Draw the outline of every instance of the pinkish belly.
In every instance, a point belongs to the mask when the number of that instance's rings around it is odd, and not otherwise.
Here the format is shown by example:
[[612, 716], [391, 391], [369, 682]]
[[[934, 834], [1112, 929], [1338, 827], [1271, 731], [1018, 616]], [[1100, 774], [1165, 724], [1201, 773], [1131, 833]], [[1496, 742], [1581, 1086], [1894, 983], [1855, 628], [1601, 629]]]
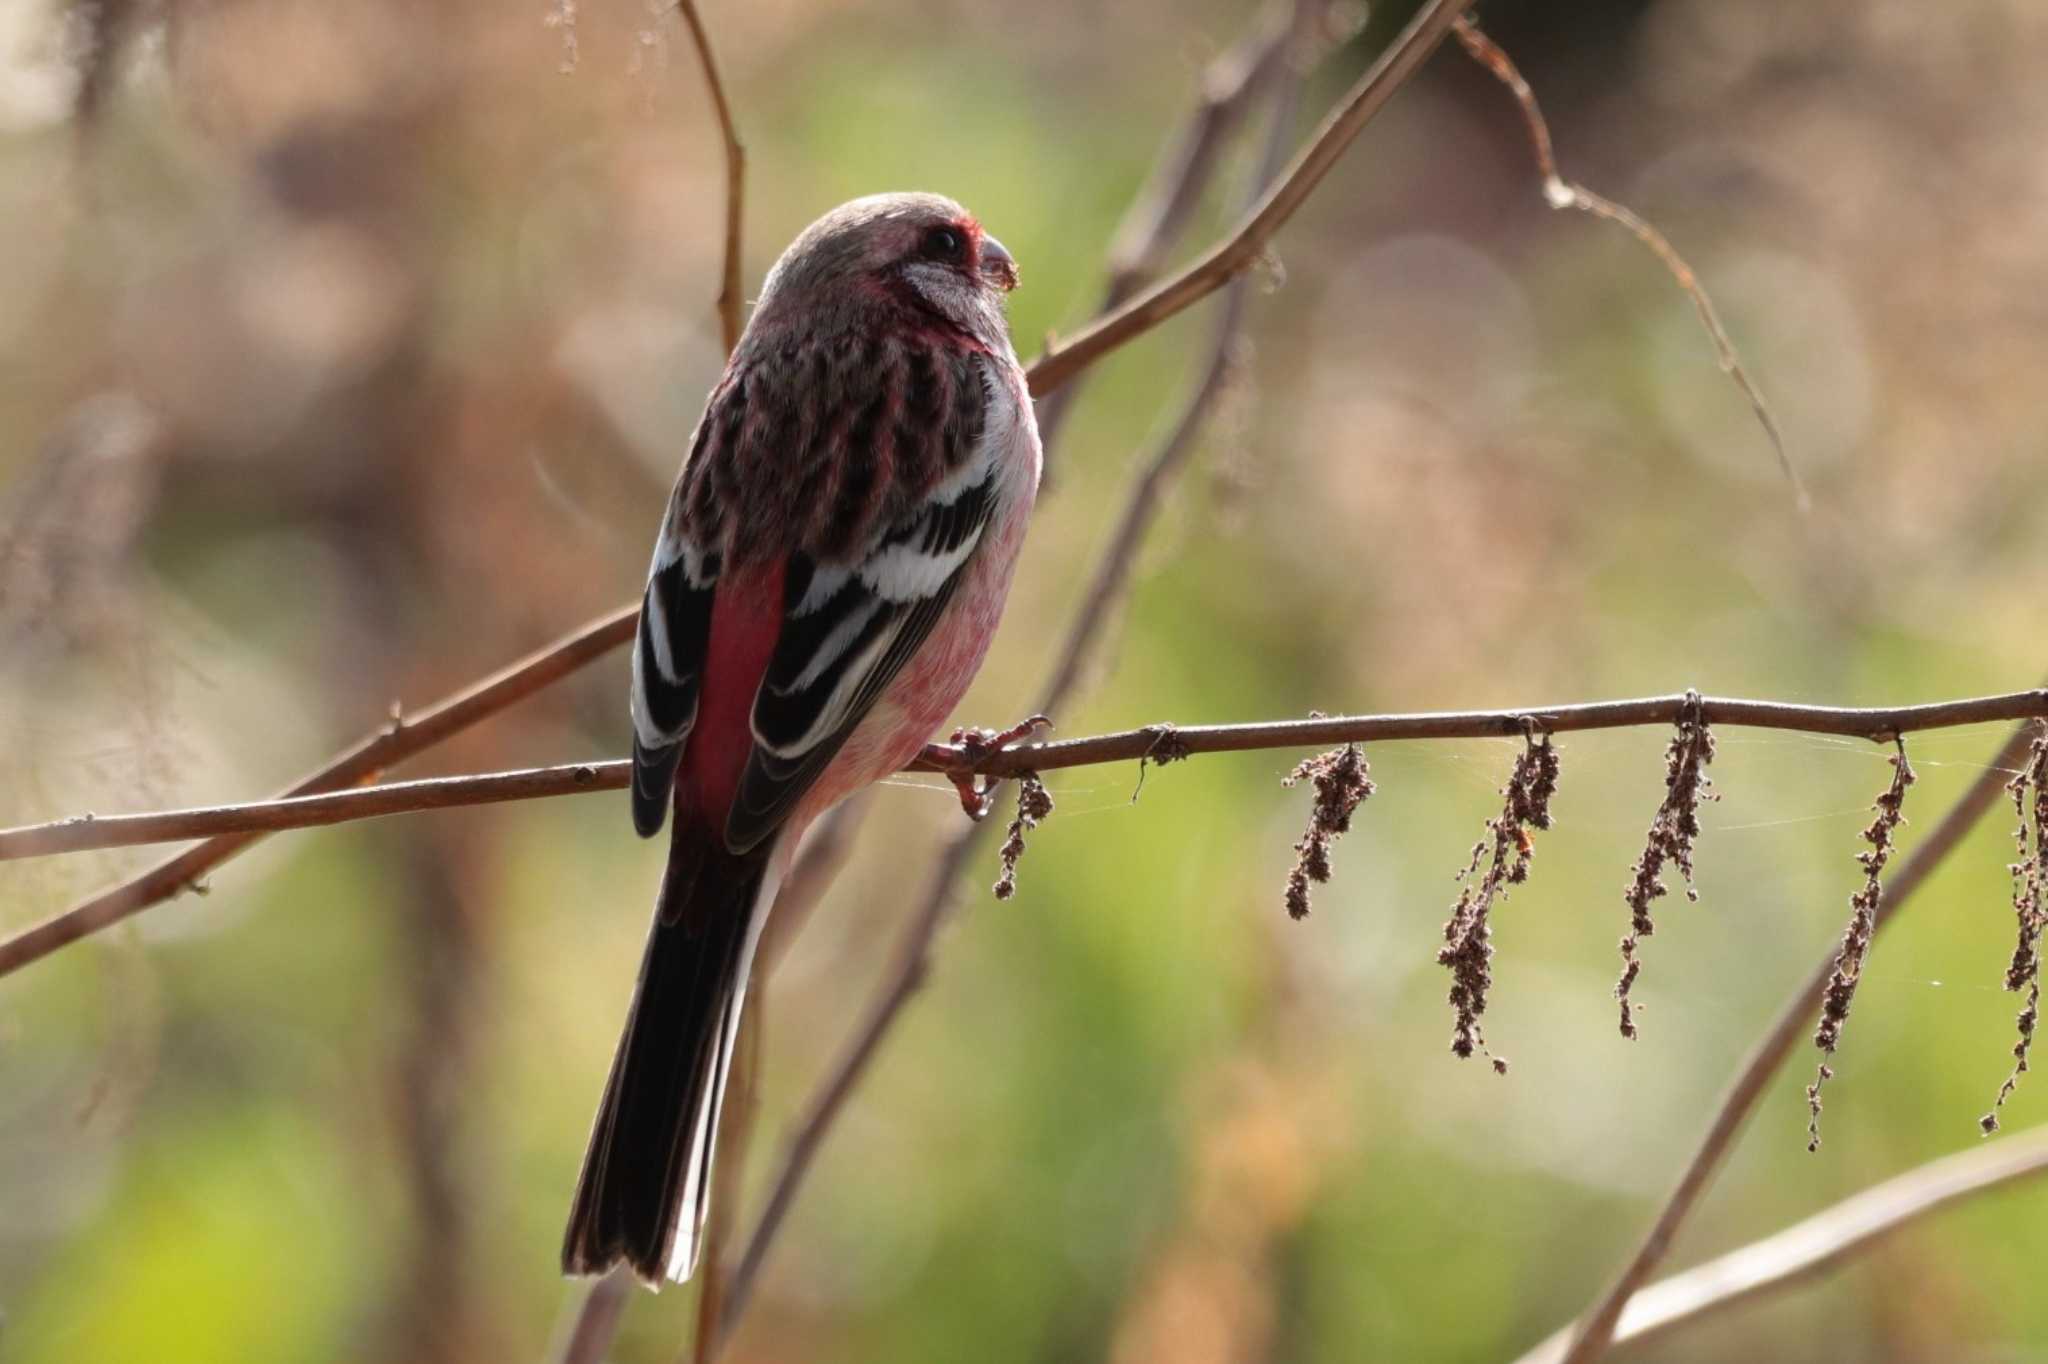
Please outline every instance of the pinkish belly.
[[928, 638], [884, 692], [798, 808], [797, 828], [851, 793], [902, 768], [928, 743], [952, 714], [982, 664], [1001, 618], [1027, 519], [1028, 506], [1013, 513], [969, 566], [967, 575]]

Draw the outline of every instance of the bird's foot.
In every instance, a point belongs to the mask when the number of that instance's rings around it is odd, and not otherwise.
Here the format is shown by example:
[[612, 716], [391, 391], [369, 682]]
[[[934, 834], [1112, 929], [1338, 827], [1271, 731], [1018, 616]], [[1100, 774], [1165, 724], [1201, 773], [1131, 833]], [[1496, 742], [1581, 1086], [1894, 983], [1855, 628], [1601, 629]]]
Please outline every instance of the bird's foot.
[[1052, 721], [1044, 714], [1035, 714], [1001, 731], [972, 727], [962, 727], [952, 732], [951, 741], [965, 760], [965, 767], [947, 771], [946, 775], [958, 792], [963, 809], [970, 819], [978, 821], [986, 817], [991, 807], [990, 791], [992, 784], [974, 771], [974, 767], [992, 755], [1033, 736], [1040, 730], [1052, 728]]

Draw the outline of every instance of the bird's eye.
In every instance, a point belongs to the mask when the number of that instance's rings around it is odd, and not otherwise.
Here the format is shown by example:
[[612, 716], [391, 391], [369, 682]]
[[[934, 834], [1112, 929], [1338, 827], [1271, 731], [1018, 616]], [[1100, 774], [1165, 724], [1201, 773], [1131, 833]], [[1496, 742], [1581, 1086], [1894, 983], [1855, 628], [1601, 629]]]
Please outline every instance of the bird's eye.
[[950, 261], [958, 261], [964, 252], [965, 238], [956, 228], [941, 226], [929, 230], [924, 236], [922, 244], [922, 254], [931, 259]]

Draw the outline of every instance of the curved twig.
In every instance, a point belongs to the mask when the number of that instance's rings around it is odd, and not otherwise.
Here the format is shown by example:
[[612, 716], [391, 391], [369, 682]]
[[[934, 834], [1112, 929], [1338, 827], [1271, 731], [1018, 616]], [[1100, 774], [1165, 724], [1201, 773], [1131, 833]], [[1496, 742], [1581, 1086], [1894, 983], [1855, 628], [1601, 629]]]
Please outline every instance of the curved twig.
[[742, 237], [744, 194], [745, 150], [739, 139], [709, 35], [694, 0], [677, 0], [678, 8], [691, 33], [722, 138], [726, 182], [723, 260], [720, 290], [716, 302], [725, 350], [729, 353], [736, 347], [742, 328]]

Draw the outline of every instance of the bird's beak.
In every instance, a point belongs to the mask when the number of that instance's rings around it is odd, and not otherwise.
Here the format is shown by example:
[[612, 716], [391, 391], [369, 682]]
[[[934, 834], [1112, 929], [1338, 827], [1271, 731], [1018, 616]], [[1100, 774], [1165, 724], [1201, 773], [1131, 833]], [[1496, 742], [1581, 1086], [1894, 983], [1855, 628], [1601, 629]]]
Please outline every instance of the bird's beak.
[[1014, 259], [998, 240], [991, 236], [983, 234], [980, 250], [980, 264], [982, 273], [999, 287], [1006, 292], [1015, 288], [1018, 282], [1018, 272]]

